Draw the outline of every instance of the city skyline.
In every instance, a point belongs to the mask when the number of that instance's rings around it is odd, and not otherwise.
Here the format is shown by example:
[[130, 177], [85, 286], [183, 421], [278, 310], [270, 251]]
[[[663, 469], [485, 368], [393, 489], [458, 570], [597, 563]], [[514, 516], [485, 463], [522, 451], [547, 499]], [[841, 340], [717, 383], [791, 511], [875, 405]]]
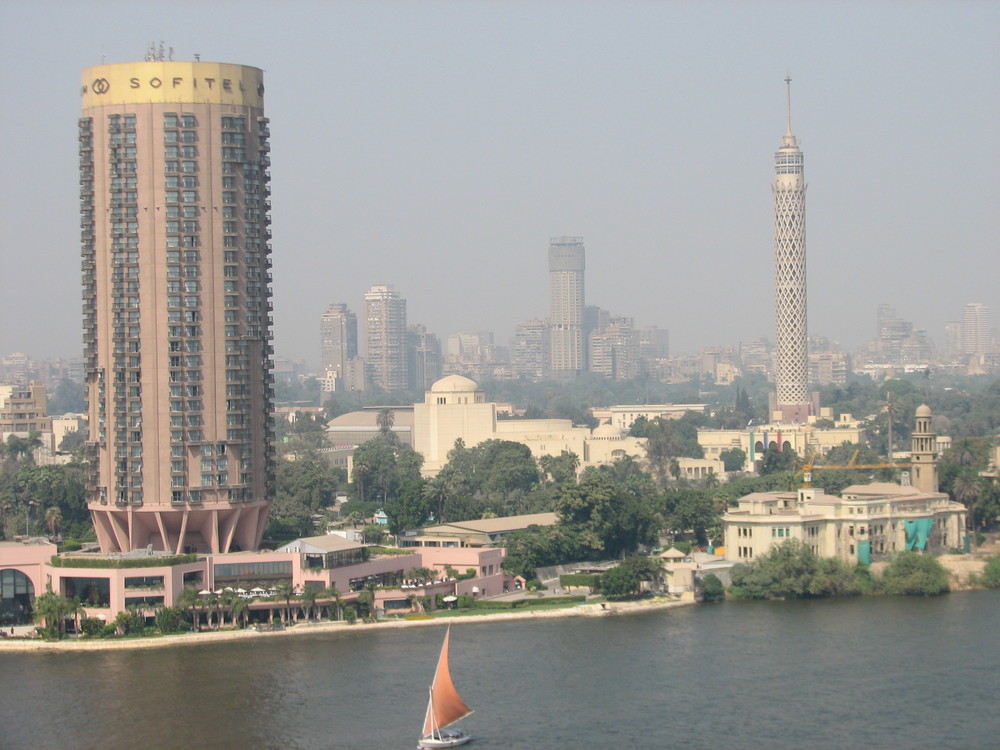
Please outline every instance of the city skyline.
[[[506, 342], [519, 322], [546, 316], [545, 239], [563, 234], [585, 236], [589, 248], [587, 298], [616, 315], [669, 330], [675, 353], [748, 341], [773, 334], [769, 157], [780, 115], [780, 80], [789, 70], [796, 80], [797, 127], [810, 154], [810, 330], [854, 349], [868, 339], [876, 305], [888, 303], [941, 346], [945, 328], [971, 300], [999, 307], [990, 269], [999, 234], [993, 170], [998, 158], [990, 124], [999, 118], [1000, 55], [994, 45], [1000, 10], [989, 3], [848, 6], [812, 3], [790, 18], [785, 3], [751, 3], [744, 6], [620, 3], [570, 4], [292, 4], [290, 14], [250, 1], [245, 22], [219, 7], [179, 3], [177, 19], [165, 19], [150, 5], [129, 5], [129, 26], [120, 26], [115, 2], [83, 7], [45, 2], [3, 6], [3, 64], [20, 72], [0, 85], [19, 115], [0, 125], [5, 147], [0, 178], [0, 216], [9, 232], [3, 259], [19, 280], [3, 297], [0, 318], [19, 322], [0, 331], [0, 352], [25, 351], [35, 359], [81, 353], [79, 319], [53, 317], [45, 305], [78, 297], [78, 199], [75, 193], [75, 135], [65, 128], [77, 70], [90, 64], [138, 59], [150, 39], [165, 39], [176, 59], [243, 60], [267, 69], [269, 116], [284, 123], [271, 147], [283, 156], [275, 165], [275, 344], [278, 355], [319, 360], [315, 322], [331, 301], [346, 300], [353, 309], [371, 283], [404, 286], [411, 318], [444, 338], [455, 331], [492, 330]], [[19, 121], [32, 122], [32, 137], [25, 140]]]

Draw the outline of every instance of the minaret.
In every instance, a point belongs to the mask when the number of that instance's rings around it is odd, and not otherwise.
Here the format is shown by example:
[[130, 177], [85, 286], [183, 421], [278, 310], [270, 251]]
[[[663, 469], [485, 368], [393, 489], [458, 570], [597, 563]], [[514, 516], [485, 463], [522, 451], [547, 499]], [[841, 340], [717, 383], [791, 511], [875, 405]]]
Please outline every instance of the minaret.
[[775, 205], [775, 302], [776, 324], [776, 387], [775, 410], [781, 411], [784, 422], [804, 423], [810, 412], [810, 404], [807, 390], [808, 380], [805, 203], [804, 159], [790, 125], [790, 78], [786, 78], [787, 109], [786, 114], [786, 131], [775, 157], [776, 178], [772, 187]]
[[938, 472], [938, 458], [936, 448], [936, 434], [932, 428], [932, 411], [927, 405], [922, 405], [917, 408], [916, 413], [915, 427], [911, 436], [912, 441], [911, 445], [912, 485], [922, 492], [930, 494], [938, 493], [939, 489]]

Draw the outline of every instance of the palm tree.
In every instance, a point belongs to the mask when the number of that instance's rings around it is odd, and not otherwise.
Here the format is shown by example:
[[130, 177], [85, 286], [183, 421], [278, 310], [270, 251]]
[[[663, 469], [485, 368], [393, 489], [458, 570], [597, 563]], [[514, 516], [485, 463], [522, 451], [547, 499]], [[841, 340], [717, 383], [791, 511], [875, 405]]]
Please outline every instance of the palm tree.
[[199, 603], [199, 595], [193, 588], [183, 588], [175, 603], [179, 606], [188, 609], [190, 612], [192, 623], [192, 627], [195, 632], [199, 631], [200, 616], [197, 610]]
[[669, 462], [669, 472], [672, 477], [676, 481], [680, 478], [681, 470], [679, 461], [675, 458], [671, 458]]
[[46, 526], [48, 529], [51, 537], [55, 537], [62, 522], [62, 514], [61, 509], [57, 506], [51, 506], [46, 509], [44, 517]]
[[357, 490], [358, 499], [364, 501], [365, 499], [365, 482], [371, 473], [371, 466], [363, 458], [358, 458], [353, 461], [352, 466], [351, 478]]
[[79, 601], [75, 606], [71, 600], [49, 590], [35, 599], [34, 608], [34, 620], [41, 623], [46, 639], [51, 640], [57, 640], [62, 638], [65, 632], [65, 618], [79, 610]]
[[955, 501], [965, 505], [967, 509], [966, 518], [967, 529], [975, 543], [974, 507], [980, 494], [980, 487], [976, 479], [964, 473], [960, 473], [955, 479], [952, 486], [952, 494]]
[[249, 602], [244, 598], [237, 596], [232, 603], [230, 610], [234, 627], [238, 617], [242, 627], [246, 627], [249, 610]]
[[426, 482], [421, 491], [424, 498], [437, 503], [437, 509], [435, 516], [438, 523], [443, 523], [444, 504], [451, 491], [451, 487], [446, 477], [439, 474]]
[[333, 599], [335, 603], [336, 611], [335, 609], [336, 615], [331, 619], [340, 620], [342, 617], [342, 608], [340, 594], [335, 586], [331, 585], [322, 591], [322, 596], [324, 599], [329, 598]]
[[213, 615], [216, 619], [215, 629], [219, 629], [219, 620], [221, 619], [221, 615], [218, 611], [220, 600], [219, 594], [212, 592], [207, 595], [205, 600], [208, 608], [207, 618], [209, 627], [212, 628]]
[[314, 606], [318, 597], [319, 589], [312, 583], [306, 583], [301, 596], [303, 615], [307, 622], [312, 619], [313, 611]]
[[224, 590], [219, 599], [219, 601], [222, 611], [220, 614], [220, 624], [224, 627], [225, 611], [230, 613], [232, 627], [235, 627], [236, 621], [236, 617], [234, 613], [234, 607], [237, 601], [241, 601], [238, 595], [233, 590]]
[[379, 410], [376, 417], [376, 421], [380, 434], [384, 437], [388, 437], [391, 433], [395, 420], [394, 410], [386, 407]]
[[704, 479], [704, 487], [707, 489], [714, 489], [718, 488], [720, 484], [720, 480], [718, 476], [714, 471], [715, 470], [710, 469], [708, 474]]
[[285, 607], [282, 618], [286, 624], [290, 619], [290, 601], [294, 594], [294, 589], [290, 581], [281, 581], [275, 586], [275, 590], [278, 597], [285, 600]]

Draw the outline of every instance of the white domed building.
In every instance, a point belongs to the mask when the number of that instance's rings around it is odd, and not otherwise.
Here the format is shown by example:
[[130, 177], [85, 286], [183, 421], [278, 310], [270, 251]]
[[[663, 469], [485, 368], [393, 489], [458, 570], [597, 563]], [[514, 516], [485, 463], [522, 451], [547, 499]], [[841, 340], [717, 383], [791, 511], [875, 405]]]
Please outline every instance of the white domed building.
[[485, 394], [474, 380], [457, 375], [449, 375], [435, 382], [426, 394], [424, 403], [414, 404], [413, 447], [425, 457], [422, 472], [427, 477], [435, 476], [448, 461], [448, 453], [460, 438], [469, 448], [487, 440], [498, 439], [521, 443], [527, 445], [536, 459], [547, 455], [556, 456], [567, 450], [580, 458], [580, 468], [612, 463], [619, 458], [627, 455], [645, 458], [644, 440], [628, 436], [626, 432], [609, 424], [600, 425], [592, 432], [588, 427], [574, 427], [570, 419], [532, 419], [498, 420], [496, 403], [486, 401]]

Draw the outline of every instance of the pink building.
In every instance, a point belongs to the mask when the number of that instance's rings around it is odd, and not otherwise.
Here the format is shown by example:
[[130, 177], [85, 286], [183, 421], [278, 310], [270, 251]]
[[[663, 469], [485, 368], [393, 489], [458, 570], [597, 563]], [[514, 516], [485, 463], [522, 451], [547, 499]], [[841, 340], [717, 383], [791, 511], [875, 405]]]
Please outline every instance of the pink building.
[[[176, 604], [185, 588], [205, 593], [230, 589], [251, 600], [251, 615], [266, 620], [278, 603], [273, 593], [279, 584], [289, 582], [297, 593], [309, 585], [317, 589], [336, 588], [345, 604], [357, 599], [357, 594], [374, 583], [375, 609], [398, 611], [412, 609], [414, 597], [469, 594], [477, 598], [501, 594], [513, 586], [513, 579], [503, 571], [504, 548], [415, 548], [411, 553], [370, 557], [366, 546], [332, 535], [299, 539], [277, 550], [222, 554], [174, 555], [142, 550], [118, 555], [79, 553], [56, 555], [56, 546], [42, 539], [0, 543], [0, 612], [6, 625], [30, 625], [33, 599], [48, 589], [64, 596], [80, 598], [84, 616], [110, 622], [124, 609], [137, 607], [150, 618], [158, 606]], [[420, 584], [409, 575], [421, 567], [440, 573], [436, 580]]]

